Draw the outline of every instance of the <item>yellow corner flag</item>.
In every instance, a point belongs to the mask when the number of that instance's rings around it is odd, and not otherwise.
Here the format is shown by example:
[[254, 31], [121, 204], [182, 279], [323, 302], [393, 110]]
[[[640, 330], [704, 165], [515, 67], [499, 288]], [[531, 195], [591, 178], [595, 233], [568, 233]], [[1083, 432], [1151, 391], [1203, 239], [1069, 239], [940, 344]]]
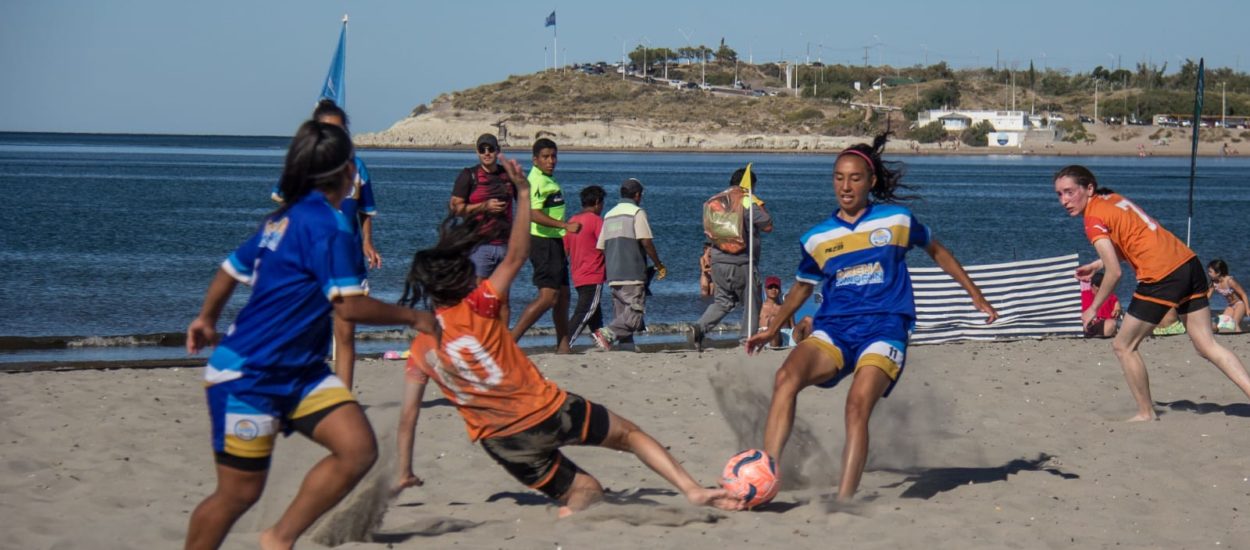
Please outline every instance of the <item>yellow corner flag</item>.
[[[739, 186], [743, 189], [751, 192], [750, 197], [754, 204], [763, 207], [764, 203], [758, 196], [754, 194], [753, 186], [755, 178], [752, 172], [752, 163], [748, 163], [745, 169], [739, 184]], [[744, 207], [749, 206], [749, 205], [744, 196]]]

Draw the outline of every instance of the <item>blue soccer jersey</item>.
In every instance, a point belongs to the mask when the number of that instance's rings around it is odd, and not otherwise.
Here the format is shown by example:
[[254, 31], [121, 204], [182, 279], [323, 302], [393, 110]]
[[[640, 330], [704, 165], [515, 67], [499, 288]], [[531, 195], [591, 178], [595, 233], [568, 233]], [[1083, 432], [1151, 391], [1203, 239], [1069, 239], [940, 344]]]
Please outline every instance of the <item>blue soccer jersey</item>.
[[[358, 157], [353, 157], [357, 173], [353, 186], [351, 194], [343, 198], [340, 204], [339, 209], [344, 215], [350, 224], [354, 232], [359, 232], [360, 220], [360, 214], [372, 216], [377, 213], [369, 172], [364, 162]], [[275, 201], [281, 203], [283, 199], [279, 188], [276, 184], [271, 192], [271, 198]]]
[[345, 216], [331, 205], [322, 193], [313, 192], [275, 217], [268, 218], [261, 229], [228, 257], [221, 267], [238, 280], [253, 287], [250, 298], [210, 358], [205, 377], [210, 384], [240, 378], [245, 371], [307, 368], [324, 362], [332, 338], [331, 300], [337, 297], [364, 294], [366, 286], [361, 247]]
[[927, 247], [931, 238], [928, 228], [920, 223], [907, 208], [889, 204], [876, 204], [869, 207], [855, 224], [848, 223], [833, 215], [810, 230], [800, 239], [801, 258], [796, 277], [798, 281], [820, 286], [823, 301], [816, 314], [816, 319], [848, 316], [872, 313], [895, 313], [915, 318], [913, 291], [905, 259], [906, 252], [913, 247]]

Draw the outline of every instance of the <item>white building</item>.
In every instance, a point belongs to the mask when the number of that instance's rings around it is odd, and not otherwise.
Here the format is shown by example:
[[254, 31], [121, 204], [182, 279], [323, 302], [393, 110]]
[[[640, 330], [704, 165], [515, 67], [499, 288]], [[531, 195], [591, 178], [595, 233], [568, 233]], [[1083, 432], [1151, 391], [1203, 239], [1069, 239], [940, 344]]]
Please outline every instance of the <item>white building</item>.
[[983, 121], [989, 121], [996, 131], [1015, 132], [1026, 131], [1030, 126], [1028, 114], [1024, 111], [989, 111], [967, 110], [929, 110], [918, 113], [918, 126], [924, 126], [936, 121], [941, 122], [944, 128], [950, 131], [958, 131], [977, 124]]

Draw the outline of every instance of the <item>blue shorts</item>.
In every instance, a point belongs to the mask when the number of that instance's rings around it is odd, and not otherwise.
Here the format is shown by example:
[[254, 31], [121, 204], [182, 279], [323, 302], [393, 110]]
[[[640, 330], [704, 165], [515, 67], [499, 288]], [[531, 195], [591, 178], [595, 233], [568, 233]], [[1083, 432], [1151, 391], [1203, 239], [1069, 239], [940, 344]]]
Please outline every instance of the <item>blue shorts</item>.
[[254, 372], [245, 373], [242, 377], [208, 386], [206, 392], [212, 428], [212, 442], [218, 463], [246, 470], [267, 470], [277, 432], [287, 435], [296, 430], [310, 436], [317, 423], [335, 407], [356, 401], [349, 391], [326, 365], [305, 369], [291, 369], [295, 372], [269, 372], [259, 375]]
[[489, 278], [500, 264], [506, 255], [508, 247], [504, 244], [496, 244], [484, 243], [476, 246], [470, 253], [470, 259], [475, 267], [475, 275], [480, 278]]
[[[892, 381], [885, 391], [883, 397], [890, 394], [901, 375], [905, 364], [906, 345], [915, 321], [909, 316], [894, 314], [869, 314], [856, 316], [815, 319], [813, 323], [813, 333], [805, 341], [813, 341], [837, 364], [837, 372], [831, 379], [817, 385], [824, 388], [832, 388], [844, 378], [866, 365], [881, 369]], [[854, 358], [854, 368], [846, 368], [848, 357]]]

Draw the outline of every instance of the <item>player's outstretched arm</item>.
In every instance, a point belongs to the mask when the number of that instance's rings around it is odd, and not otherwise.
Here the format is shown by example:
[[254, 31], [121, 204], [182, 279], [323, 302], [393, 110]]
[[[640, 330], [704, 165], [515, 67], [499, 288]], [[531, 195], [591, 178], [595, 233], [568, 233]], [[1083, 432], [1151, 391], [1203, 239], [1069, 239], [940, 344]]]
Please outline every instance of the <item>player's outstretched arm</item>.
[[237, 284], [237, 280], [223, 269], [219, 268], [207, 291], [200, 313], [187, 328], [186, 339], [186, 349], [188, 354], [193, 355], [198, 353], [206, 347], [215, 345], [217, 334], [215, 330], [215, 325], [226, 303], [231, 296]]
[[967, 274], [962, 265], [949, 250], [936, 239], [932, 239], [926, 251], [940, 268], [954, 279], [968, 294], [972, 298], [975, 308], [987, 315], [986, 324], [994, 322], [998, 317], [998, 313], [984, 297], [980, 290]]
[[[528, 257], [530, 249], [530, 237], [531, 209], [522, 204], [516, 208], [508, 243], [508, 250], [504, 258], [489, 278], [491, 285], [501, 300], [506, 302], [512, 282]], [[500, 162], [516, 188], [517, 197], [529, 197], [529, 183], [517, 161], [510, 159], [504, 159], [501, 155]]]

